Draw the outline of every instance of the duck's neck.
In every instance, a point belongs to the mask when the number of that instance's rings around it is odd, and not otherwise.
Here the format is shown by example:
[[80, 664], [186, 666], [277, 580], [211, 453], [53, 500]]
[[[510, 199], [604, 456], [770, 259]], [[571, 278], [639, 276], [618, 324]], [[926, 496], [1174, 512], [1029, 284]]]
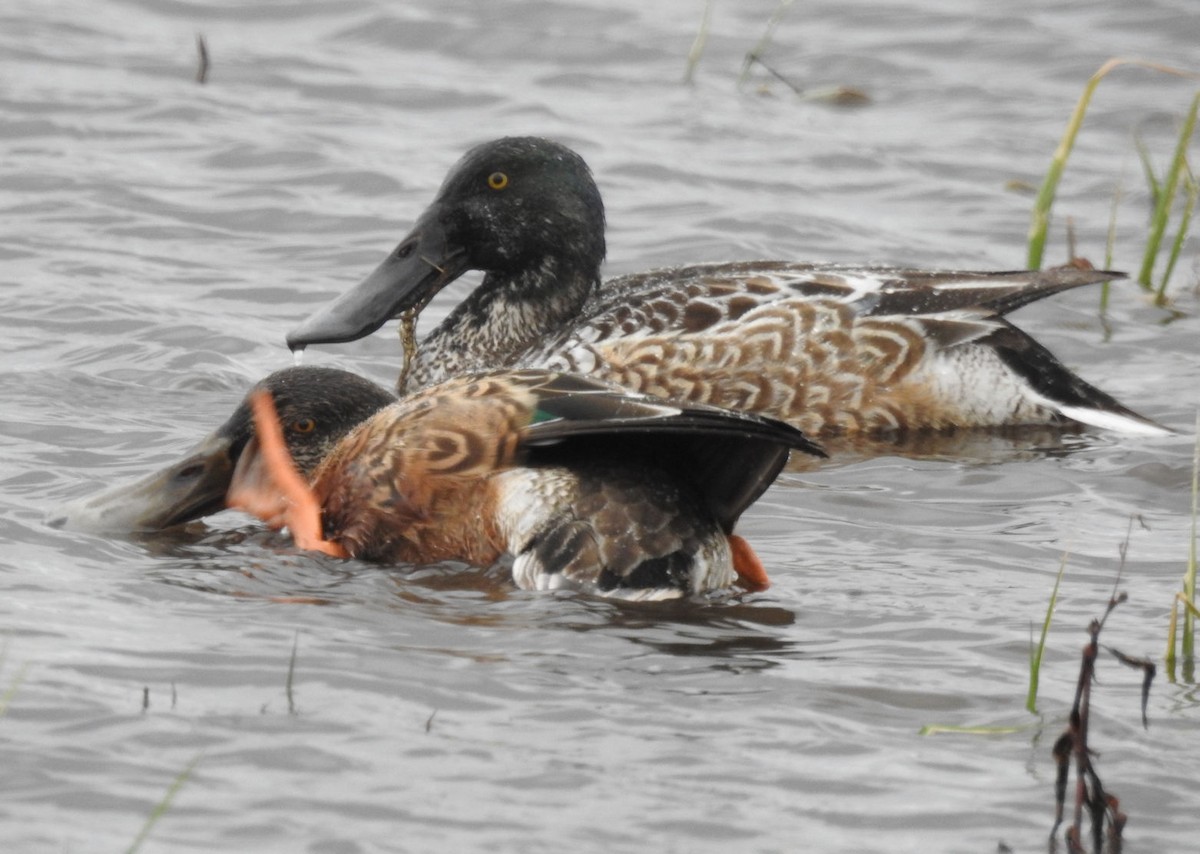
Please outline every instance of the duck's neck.
[[422, 340], [399, 391], [412, 392], [457, 374], [512, 366], [531, 346], [544, 344], [547, 338], [573, 323], [587, 301], [599, 285], [599, 270], [593, 265], [573, 264], [562, 258], [546, 258], [540, 263], [517, 273], [489, 273], [475, 290], [455, 308], [446, 319]]

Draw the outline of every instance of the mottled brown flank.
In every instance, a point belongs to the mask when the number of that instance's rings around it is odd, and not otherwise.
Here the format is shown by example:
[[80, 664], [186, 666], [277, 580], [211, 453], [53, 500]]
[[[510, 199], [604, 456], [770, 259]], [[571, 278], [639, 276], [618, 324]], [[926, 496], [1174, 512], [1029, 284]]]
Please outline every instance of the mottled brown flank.
[[718, 298], [735, 297], [740, 291], [739, 287], [734, 283], [727, 280], [709, 278], [698, 284], [688, 285], [688, 296], [693, 297], [703, 294]]
[[646, 392], [688, 401], [707, 403], [780, 417], [809, 432], [836, 435], [902, 430], [917, 424], [937, 429], [958, 424], [953, 401], [940, 401], [922, 378], [930, 354], [918, 323], [905, 319], [860, 318], [842, 303], [789, 300], [746, 311], [738, 320], [713, 324], [694, 336], [689, 333], [603, 341], [594, 348], [602, 360], [598, 373], [617, 383]]
[[913, 372], [925, 356], [926, 343], [917, 330], [898, 324], [881, 324], [877, 322], [863, 321], [857, 334], [858, 346], [863, 355], [865, 371], [875, 374], [876, 383], [890, 383], [899, 381]]
[[[808, 302], [796, 300], [789, 300], [774, 308], [777, 318], [786, 319], [790, 313], [792, 317], [791, 324], [798, 336], [811, 337], [816, 324], [819, 310], [826, 316], [831, 309], [837, 311], [838, 307], [825, 304], [819, 305]], [[826, 325], [839, 324], [845, 319], [840, 313], [826, 320]]]
[[682, 326], [686, 332], [693, 333], [706, 329], [723, 319], [722, 311], [717, 307], [709, 303], [698, 301], [691, 301], [685, 306], [682, 322]]
[[736, 296], [729, 299], [726, 303], [726, 309], [728, 316], [731, 320], [737, 320], [751, 310], [758, 307], [759, 301], [751, 297], [745, 296]]
[[770, 279], [762, 276], [751, 276], [742, 280], [742, 285], [744, 289], [752, 293], [764, 295], [779, 293], [780, 289], [778, 285]]
[[844, 275], [827, 272], [814, 271], [806, 276], [806, 281], [817, 287], [832, 292], [843, 292], [849, 290], [849, 285]]

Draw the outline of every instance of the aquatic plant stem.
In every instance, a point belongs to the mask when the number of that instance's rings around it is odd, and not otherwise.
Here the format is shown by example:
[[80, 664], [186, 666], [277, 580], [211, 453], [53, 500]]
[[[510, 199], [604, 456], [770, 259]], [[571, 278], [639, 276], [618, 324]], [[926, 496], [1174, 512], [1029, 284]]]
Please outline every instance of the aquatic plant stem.
[[[1116, 235], [1119, 206], [1123, 195], [1123, 177], [1115, 186], [1110, 212], [1109, 224], [1106, 239], [1103, 269], [1108, 270], [1113, 269], [1113, 261], [1115, 250]], [[1111, 280], [1106, 280], [1101, 284], [1100, 305], [1100, 312], [1102, 316], [1106, 315], [1110, 297]]]
[[[1102, 617], [1091, 621], [1088, 629], [1089, 641], [1083, 651], [1079, 677], [1066, 731], [1056, 740], [1052, 753], [1056, 763], [1055, 796], [1055, 818], [1051, 833], [1051, 851], [1057, 850], [1052, 840], [1063, 821], [1070, 767], [1074, 759], [1076, 778], [1073, 818], [1066, 832], [1067, 849], [1072, 853], [1085, 851], [1082, 823], [1085, 808], [1090, 816], [1092, 850], [1098, 854], [1102, 851], [1119, 851], [1126, 815], [1121, 811], [1119, 799], [1103, 785], [1093, 763], [1096, 753], [1089, 743], [1090, 701], [1099, 649], [1099, 636], [1108, 618], [1116, 607], [1128, 599], [1124, 593], [1115, 593], [1116, 588]], [[1106, 647], [1121, 663], [1143, 670], [1142, 699], [1142, 714], [1144, 727], [1150, 687], [1155, 674], [1155, 665], [1148, 660], [1131, 658], [1116, 650]]]
[[917, 733], [922, 736], [945, 734], [990, 735], [1007, 735], [1027, 731], [1038, 724], [1029, 724], [1006, 726], [966, 726], [935, 724], [924, 725]]
[[688, 52], [686, 68], [683, 83], [688, 84], [693, 83], [695, 70], [706, 45], [710, 28], [712, 7], [714, 0], [706, 0], [699, 29], [695, 38]]
[[1171, 211], [1177, 189], [1186, 166], [1186, 156], [1196, 122], [1198, 108], [1200, 108], [1200, 92], [1198, 92], [1192, 102], [1179, 137], [1173, 159], [1166, 175], [1161, 183], [1153, 216], [1138, 280], [1147, 291], [1152, 288], [1151, 279], [1153, 268]]
[[1051, 212], [1059, 182], [1081, 126], [1092, 97], [1101, 80], [1116, 68], [1131, 65], [1182, 77], [1193, 78], [1200, 76], [1192, 72], [1141, 60], [1125, 58], [1112, 58], [1105, 62], [1089, 79], [1068, 121], [1066, 129], [1055, 151], [1035, 202], [1030, 225], [1027, 263], [1028, 269], [1041, 269]]
[[400, 314], [400, 321], [398, 329], [403, 355], [403, 362], [397, 382], [397, 389], [402, 390], [406, 387], [407, 379], [415, 360], [418, 347], [416, 339], [416, 327], [418, 312], [414, 310], [407, 310]]
[[1166, 268], [1163, 273], [1156, 295], [1156, 303], [1162, 305], [1166, 301], [1165, 290], [1176, 265], [1188, 232], [1200, 188], [1194, 178], [1190, 174], [1186, 176], [1185, 185], [1186, 198], [1181, 216], [1177, 234], [1173, 243]]
[[1191, 534], [1188, 564], [1184, 579], [1184, 594], [1190, 610], [1185, 617], [1182, 642], [1182, 653], [1185, 658], [1190, 659], [1194, 657], [1194, 616], [1197, 612], [1195, 603], [1197, 572], [1197, 517], [1200, 510], [1200, 413], [1198, 413], [1196, 423], [1197, 434], [1193, 457], [1191, 523]]
[[768, 20], [764, 33], [753, 49], [746, 54], [742, 70], [737, 83], [739, 88], [744, 85], [754, 64], [761, 59], [772, 39], [775, 30], [788, 8], [793, 4], [794, 0], [781, 0]]
[[1033, 714], [1037, 714], [1036, 704], [1040, 674], [1040, 667], [1042, 660], [1048, 632], [1057, 600], [1058, 594], [1067, 563], [1068, 552], [1064, 552], [1042, 626], [1039, 641], [1035, 648], [1031, 643], [1030, 658], [1030, 677], [1026, 703], [1027, 710]]
[[299, 631], [297, 630], [294, 637], [293, 645], [289, 661], [286, 681], [285, 686], [289, 714], [293, 715], [297, 714], [294, 698], [293, 686], [294, 682], [295, 669], [298, 647]]
[[27, 674], [30, 664], [28, 661], [21, 665], [9, 686], [0, 697], [0, 716], [3, 716], [11, 702], [16, 695]]
[[188, 764], [174, 779], [161, 800], [147, 818], [138, 835], [126, 851], [126, 854], [135, 854], [147, 838], [150, 832], [159, 819], [167, 812], [174, 798], [187, 780], [203, 756], [203, 752], [196, 755]]
[[1182, 591], [1177, 591], [1172, 601], [1168, 629], [1168, 643], [1164, 658], [1169, 682], [1175, 682], [1177, 619], [1181, 609], [1184, 613], [1183, 635], [1179, 650], [1185, 662], [1194, 662], [1194, 628], [1195, 618], [1200, 616], [1200, 612], [1195, 603], [1197, 568], [1197, 518], [1200, 513], [1200, 412], [1198, 412], [1196, 422], [1196, 437], [1193, 458], [1191, 520], [1191, 533], [1187, 568], [1184, 575]]

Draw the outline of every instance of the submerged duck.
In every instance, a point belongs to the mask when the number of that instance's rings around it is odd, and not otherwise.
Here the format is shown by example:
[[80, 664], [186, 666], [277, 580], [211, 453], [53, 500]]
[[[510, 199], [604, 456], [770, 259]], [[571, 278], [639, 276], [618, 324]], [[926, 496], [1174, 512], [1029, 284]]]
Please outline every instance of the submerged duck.
[[365, 337], [394, 316], [416, 315], [440, 289], [470, 269], [485, 271], [484, 280], [417, 347], [398, 383], [402, 392], [423, 388], [455, 374], [503, 366], [527, 366], [587, 374], [646, 394], [771, 415], [816, 436], [886, 435], [909, 431], [1075, 422], [1150, 436], [1170, 432], [1082, 380], [1003, 315], [1053, 293], [1121, 276], [1115, 273], [1073, 269], [993, 273], [838, 267], [774, 261], [706, 264], [627, 275], [601, 284], [600, 267], [606, 252], [603, 202], [587, 165], [575, 151], [544, 138], [499, 139], [471, 149], [452, 169], [434, 200], [399, 245], [361, 284], [315, 314], [286, 337], [292, 349]]
[[513, 578], [521, 589], [575, 588], [623, 598], [660, 599], [724, 589], [739, 579], [750, 589], [765, 587], [766, 575], [750, 547], [732, 532], [737, 520], [773, 481], [793, 449], [823, 457], [823, 451], [792, 427], [776, 421], [702, 406], [676, 405], [611, 387], [597, 380], [543, 370], [494, 372], [455, 378], [397, 402], [389, 392], [355, 375], [327, 368], [305, 367], [277, 371], [255, 386], [231, 417], [182, 461], [143, 480], [91, 499], [53, 524], [107, 529], [156, 530], [236, 505], [278, 527], [287, 525], [302, 548], [376, 561], [422, 563], [455, 560], [486, 567], [511, 554]]
[[[135, 482], [118, 486], [67, 506], [47, 521], [51, 526], [102, 532], [152, 533], [218, 513], [228, 507], [227, 496], [238, 461], [258, 453], [249, 393], [224, 423], [199, 442], [181, 460]], [[302, 475], [308, 477], [317, 466], [352, 429], [378, 411], [396, 402], [396, 396], [373, 382], [345, 371], [314, 366], [284, 369], [271, 374], [252, 388], [268, 390], [284, 423], [288, 449]]]

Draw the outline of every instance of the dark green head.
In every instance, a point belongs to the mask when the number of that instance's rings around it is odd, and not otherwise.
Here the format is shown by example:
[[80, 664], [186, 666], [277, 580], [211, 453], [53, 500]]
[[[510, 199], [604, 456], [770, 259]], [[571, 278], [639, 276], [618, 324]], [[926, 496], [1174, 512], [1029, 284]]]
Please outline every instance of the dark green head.
[[[232, 415], [179, 462], [131, 484], [118, 487], [64, 509], [63, 513], [49, 521], [55, 527], [115, 531], [154, 531], [197, 519], [226, 508], [226, 495], [237, 463], [255, 435], [248, 399], [243, 399]], [[324, 457], [354, 427], [396, 399], [390, 392], [350, 372], [320, 367], [294, 367], [275, 372], [254, 386], [272, 393], [289, 450], [301, 474], [307, 477]]]
[[431, 208], [439, 210], [438, 217], [451, 244], [461, 248], [469, 268], [490, 272], [521, 272], [549, 256], [568, 256], [573, 263], [598, 268], [605, 255], [605, 220], [602, 200], [586, 162], [571, 149], [549, 140], [533, 137], [509, 137], [476, 146], [464, 155], [447, 176]]
[[597, 276], [605, 251], [605, 220], [602, 199], [586, 163], [578, 154], [561, 144], [537, 137], [509, 137], [482, 144], [468, 151], [448, 175], [432, 204], [422, 213], [408, 235], [364, 282], [309, 318], [288, 335], [288, 344], [294, 351], [310, 344], [356, 340], [374, 331], [401, 312], [421, 309], [439, 290], [468, 270], [479, 270], [505, 278], [552, 264], [553, 268]]

